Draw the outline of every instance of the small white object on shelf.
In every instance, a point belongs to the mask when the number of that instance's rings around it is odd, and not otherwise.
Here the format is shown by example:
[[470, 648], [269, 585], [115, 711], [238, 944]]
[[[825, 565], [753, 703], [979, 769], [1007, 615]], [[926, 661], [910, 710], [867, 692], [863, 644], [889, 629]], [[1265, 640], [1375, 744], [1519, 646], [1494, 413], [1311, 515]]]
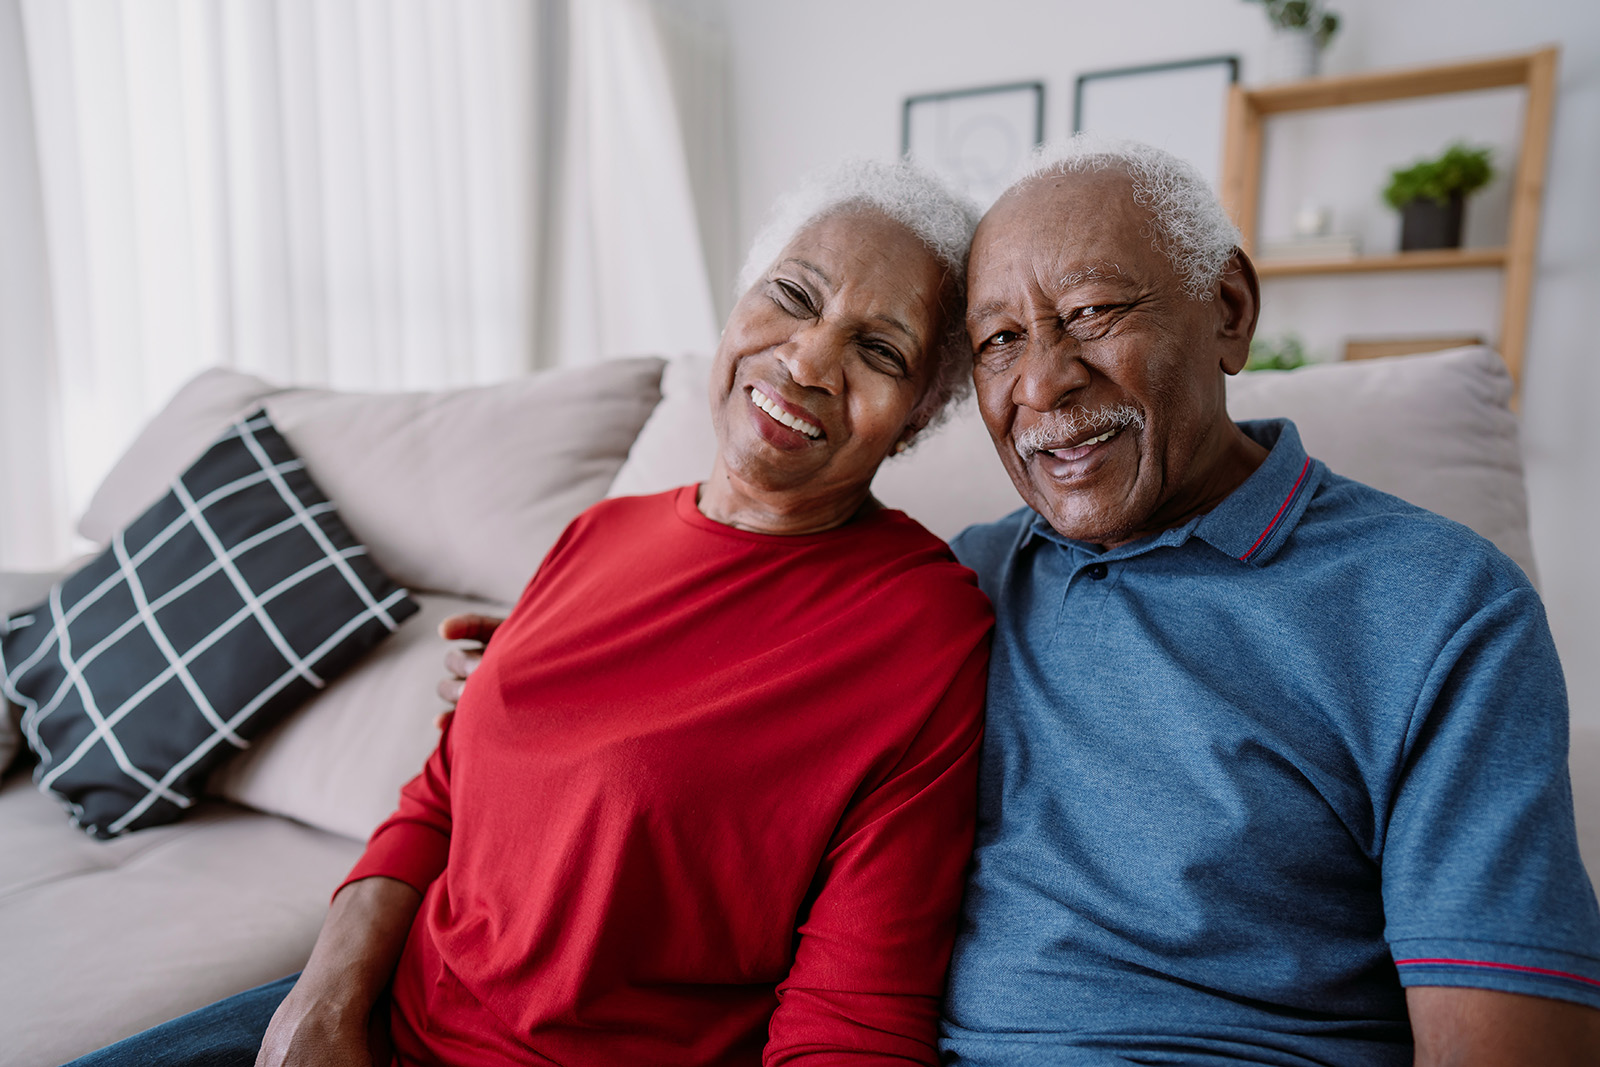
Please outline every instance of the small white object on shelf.
[[1321, 237], [1329, 234], [1332, 226], [1332, 211], [1329, 207], [1306, 200], [1293, 215], [1293, 233], [1296, 238]]
[[1299, 236], [1286, 241], [1265, 243], [1262, 247], [1258, 258], [1263, 261], [1276, 260], [1338, 260], [1353, 259], [1360, 255], [1360, 240], [1356, 234], [1321, 234], [1308, 236]]

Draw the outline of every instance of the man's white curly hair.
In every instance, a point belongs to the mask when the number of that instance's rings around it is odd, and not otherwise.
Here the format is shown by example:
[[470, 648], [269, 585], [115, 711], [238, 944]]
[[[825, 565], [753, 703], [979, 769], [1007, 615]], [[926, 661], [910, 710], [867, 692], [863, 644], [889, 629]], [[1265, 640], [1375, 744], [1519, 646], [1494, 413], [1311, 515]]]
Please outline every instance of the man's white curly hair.
[[854, 158], [813, 173], [777, 201], [755, 238], [737, 279], [736, 300], [760, 279], [794, 237], [808, 225], [834, 215], [862, 209], [875, 210], [907, 227], [932, 253], [946, 271], [944, 330], [932, 349], [937, 368], [933, 381], [916, 410], [926, 426], [935, 422], [948, 403], [970, 387], [972, 355], [964, 324], [966, 256], [981, 212], [976, 203], [909, 159], [892, 163]]
[[1011, 189], [1052, 174], [1118, 172], [1131, 178], [1134, 201], [1150, 211], [1153, 226], [1152, 243], [1168, 257], [1188, 296], [1200, 300], [1210, 300], [1214, 286], [1243, 238], [1206, 180], [1194, 166], [1167, 151], [1142, 143], [1081, 133], [1065, 141], [1048, 143], [1036, 149]]

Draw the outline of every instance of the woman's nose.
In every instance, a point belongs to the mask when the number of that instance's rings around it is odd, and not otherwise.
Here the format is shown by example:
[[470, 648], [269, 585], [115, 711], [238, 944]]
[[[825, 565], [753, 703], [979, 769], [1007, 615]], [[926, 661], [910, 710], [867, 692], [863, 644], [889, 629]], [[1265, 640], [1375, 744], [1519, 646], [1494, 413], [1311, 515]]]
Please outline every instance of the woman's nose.
[[779, 357], [794, 382], [801, 387], [820, 389], [830, 394], [837, 394], [842, 390], [844, 378], [844, 345], [827, 330], [817, 326], [802, 331], [779, 349]]

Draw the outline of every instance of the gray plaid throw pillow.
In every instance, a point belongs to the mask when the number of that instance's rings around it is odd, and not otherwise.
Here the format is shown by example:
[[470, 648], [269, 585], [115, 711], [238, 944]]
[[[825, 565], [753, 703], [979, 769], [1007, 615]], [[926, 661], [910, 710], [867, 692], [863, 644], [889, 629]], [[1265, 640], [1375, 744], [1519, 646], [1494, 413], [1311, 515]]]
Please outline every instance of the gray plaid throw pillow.
[[113, 538], [106, 552], [55, 586], [40, 606], [0, 621], [0, 687], [23, 711], [23, 737], [39, 759], [34, 779], [42, 790], [58, 799], [87, 833], [102, 838], [174, 820], [193, 804], [209, 771], [287, 714], [417, 610], [415, 603], [378, 568], [336, 515], [263, 411], [236, 422], [149, 510]]

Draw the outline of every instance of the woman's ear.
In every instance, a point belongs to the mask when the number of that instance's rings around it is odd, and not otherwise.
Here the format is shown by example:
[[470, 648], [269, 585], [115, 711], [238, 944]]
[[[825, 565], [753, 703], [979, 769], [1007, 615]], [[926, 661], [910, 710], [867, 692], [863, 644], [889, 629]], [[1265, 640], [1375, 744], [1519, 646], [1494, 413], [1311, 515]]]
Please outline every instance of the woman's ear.
[[1251, 261], [1242, 250], [1237, 248], [1224, 267], [1219, 283], [1215, 302], [1217, 314], [1217, 336], [1224, 346], [1221, 364], [1225, 373], [1232, 375], [1242, 371], [1249, 357], [1249, 346], [1259, 319], [1260, 301], [1259, 279]]
[[893, 449], [893, 453], [897, 455], [903, 453], [908, 450], [916, 436], [923, 428], [924, 424], [919, 420], [908, 424], [902, 432]]

